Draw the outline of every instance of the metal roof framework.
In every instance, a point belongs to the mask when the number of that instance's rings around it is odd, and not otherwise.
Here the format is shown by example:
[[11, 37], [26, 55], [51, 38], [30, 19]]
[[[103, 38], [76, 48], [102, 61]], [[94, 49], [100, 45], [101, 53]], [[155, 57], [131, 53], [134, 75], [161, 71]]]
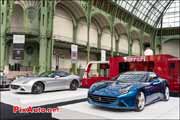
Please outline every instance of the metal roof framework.
[[[163, 17], [162, 26], [164, 28], [180, 27], [180, 0], [174, 0], [174, 1], [171, 5], [167, 10]], [[160, 27], [160, 26], [161, 25], [157, 26]]]
[[156, 28], [159, 24], [160, 20], [165, 13], [166, 11], [169, 7], [174, 1], [175, 0], [112, 0], [112, 2], [118, 5], [133, 15], [137, 17], [143, 21], [151, 26]]

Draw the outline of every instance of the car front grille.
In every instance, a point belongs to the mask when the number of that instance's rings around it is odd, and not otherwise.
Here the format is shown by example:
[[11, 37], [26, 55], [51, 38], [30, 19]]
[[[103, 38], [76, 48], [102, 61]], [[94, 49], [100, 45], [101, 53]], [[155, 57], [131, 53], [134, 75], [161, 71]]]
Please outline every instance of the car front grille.
[[13, 89], [17, 89], [21, 86], [15, 85], [11, 85], [11, 88]]
[[115, 101], [116, 101], [117, 98], [115, 97], [102, 96], [89, 94], [88, 97], [89, 98], [93, 101], [96, 102], [105, 103], [109, 104]]

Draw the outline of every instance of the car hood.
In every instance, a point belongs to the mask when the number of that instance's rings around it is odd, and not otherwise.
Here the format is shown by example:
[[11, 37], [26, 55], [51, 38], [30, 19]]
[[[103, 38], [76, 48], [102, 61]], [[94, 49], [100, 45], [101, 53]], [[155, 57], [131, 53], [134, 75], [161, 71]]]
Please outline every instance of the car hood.
[[47, 79], [46, 77], [22, 77], [20, 78], [19, 78], [13, 81], [12, 84], [14, 83], [17, 84], [22, 84], [27, 81], [34, 81], [44, 79], [46, 78]]
[[113, 81], [111, 82], [106, 82], [103, 84], [96, 86], [92, 92], [92, 94], [96, 95], [109, 96], [114, 96], [112, 97], [117, 96], [121, 95], [120, 94], [120, 90], [124, 89], [128, 89], [130, 90], [139, 88], [145, 85], [142, 83], [122, 83], [115, 81], [117, 82], [113, 82]]

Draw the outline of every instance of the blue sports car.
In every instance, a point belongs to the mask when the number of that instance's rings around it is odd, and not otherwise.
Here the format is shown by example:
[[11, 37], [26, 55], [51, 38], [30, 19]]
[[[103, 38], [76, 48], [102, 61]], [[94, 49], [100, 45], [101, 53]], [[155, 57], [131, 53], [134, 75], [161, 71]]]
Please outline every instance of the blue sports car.
[[126, 72], [121, 74], [115, 78], [115, 81], [110, 81], [100, 82], [93, 84], [90, 88], [88, 92], [88, 101], [89, 103], [94, 105], [99, 106], [110, 108], [121, 109], [132, 109], [137, 111], [141, 111], [144, 109], [145, 105], [161, 100], [168, 101], [169, 99], [169, 90], [168, 83], [166, 80], [159, 77], [153, 72], [138, 71], [132, 72], [134, 71], [130, 72]]

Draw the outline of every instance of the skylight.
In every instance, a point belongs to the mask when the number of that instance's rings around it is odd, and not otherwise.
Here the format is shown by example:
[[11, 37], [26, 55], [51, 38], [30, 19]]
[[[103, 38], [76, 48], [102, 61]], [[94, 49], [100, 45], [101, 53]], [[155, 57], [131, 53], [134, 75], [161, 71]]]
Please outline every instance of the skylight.
[[[147, 23], [152, 26], [156, 27], [160, 21], [159, 20], [164, 12], [165, 12], [166, 8], [168, 8], [171, 3], [175, 2], [176, 4], [174, 5], [176, 8], [172, 8], [172, 9], [176, 9], [176, 13], [179, 12], [179, 6], [177, 4], [178, 2], [179, 4], [179, 0], [171, 1], [173, 0], [113, 0], [113, 2], [115, 2], [123, 8], [135, 16], [139, 18]], [[177, 25], [177, 17], [180, 17], [177, 15], [173, 15], [175, 17], [176, 17], [171, 24]], [[171, 15], [172, 17], [172, 12], [174, 10], [170, 10], [171, 11]], [[169, 17], [168, 16], [165, 18], [168, 18], [170, 17], [170, 14]], [[166, 21], [166, 25], [167, 27], [167, 23]], [[178, 8], [178, 10], [177, 11], [177, 6]], [[169, 22], [168, 23], [169, 25]]]

